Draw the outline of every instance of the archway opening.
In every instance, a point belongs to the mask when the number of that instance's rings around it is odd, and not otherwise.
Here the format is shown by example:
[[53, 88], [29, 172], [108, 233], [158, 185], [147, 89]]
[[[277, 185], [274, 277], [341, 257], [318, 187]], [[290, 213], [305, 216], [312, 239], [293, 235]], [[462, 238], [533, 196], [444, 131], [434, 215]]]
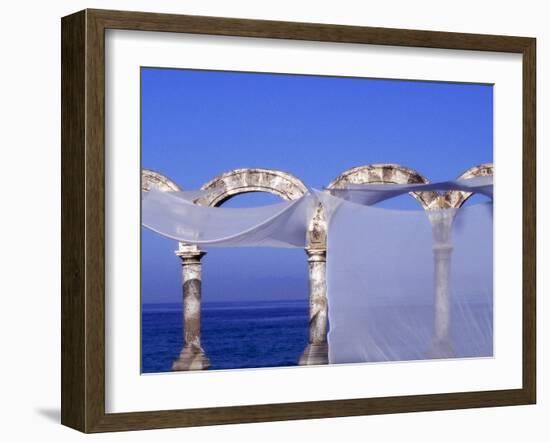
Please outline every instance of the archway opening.
[[[236, 248], [211, 248], [203, 259], [202, 306], [202, 345], [212, 364], [211, 369], [268, 367], [296, 365], [301, 354], [308, 341], [308, 277], [307, 258], [303, 249], [268, 248], [264, 247]], [[252, 192], [235, 195], [223, 202], [223, 207], [244, 208], [280, 203], [282, 199], [272, 194], [263, 192]]]

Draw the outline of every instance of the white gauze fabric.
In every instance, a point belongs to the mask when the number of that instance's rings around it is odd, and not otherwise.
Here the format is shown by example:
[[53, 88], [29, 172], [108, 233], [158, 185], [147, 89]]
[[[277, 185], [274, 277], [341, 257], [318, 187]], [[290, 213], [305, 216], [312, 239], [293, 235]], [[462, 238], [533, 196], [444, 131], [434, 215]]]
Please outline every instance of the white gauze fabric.
[[199, 196], [196, 192], [165, 192], [157, 190], [142, 193], [142, 225], [164, 236], [186, 243], [199, 245], [203, 248], [220, 247], [279, 247], [284, 248], [305, 247], [307, 226], [313, 215], [317, 199], [310, 193], [297, 200], [253, 208], [229, 208], [207, 207], [197, 205], [191, 202]]
[[458, 209], [427, 211], [421, 210], [394, 210], [365, 206], [345, 201], [340, 202], [332, 217], [329, 229], [327, 253], [327, 280], [329, 323], [329, 363], [347, 363], [416, 360], [435, 358], [476, 357], [488, 357], [493, 355], [493, 334], [492, 203], [478, 204]]

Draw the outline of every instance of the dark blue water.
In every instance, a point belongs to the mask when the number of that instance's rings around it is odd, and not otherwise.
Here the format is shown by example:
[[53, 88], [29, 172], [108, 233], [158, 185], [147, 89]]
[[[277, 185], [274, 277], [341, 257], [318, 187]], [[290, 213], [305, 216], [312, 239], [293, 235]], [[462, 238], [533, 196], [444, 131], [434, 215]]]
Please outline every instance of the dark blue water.
[[[295, 366], [308, 341], [308, 301], [298, 301], [225, 302], [213, 303], [204, 303], [202, 307], [202, 341], [203, 347], [211, 362], [211, 369], [221, 369]], [[182, 304], [143, 304], [142, 309], [142, 373], [170, 372], [172, 361], [177, 357], [183, 346], [182, 329]]]

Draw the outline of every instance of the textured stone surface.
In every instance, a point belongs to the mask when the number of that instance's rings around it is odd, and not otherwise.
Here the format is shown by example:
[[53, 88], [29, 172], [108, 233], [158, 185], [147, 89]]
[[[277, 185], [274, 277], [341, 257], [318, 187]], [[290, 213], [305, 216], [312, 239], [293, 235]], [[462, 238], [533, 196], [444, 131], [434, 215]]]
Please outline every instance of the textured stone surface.
[[452, 228], [456, 213], [456, 210], [428, 210], [428, 216], [432, 226], [433, 244], [434, 274], [434, 325], [432, 343], [432, 347], [430, 357], [435, 358], [446, 358], [455, 356], [450, 342], [451, 300], [450, 284], [451, 270], [451, 261], [453, 248], [452, 243]]
[[182, 189], [174, 182], [165, 176], [151, 170], [143, 169], [141, 176], [141, 187], [142, 191], [149, 191], [152, 187], [162, 191], [178, 191]]
[[197, 204], [214, 207], [219, 206], [232, 197], [242, 193], [259, 192], [267, 192], [278, 196], [285, 200], [294, 200], [299, 198], [307, 192], [307, 187], [297, 178], [285, 172], [268, 169], [250, 168], [248, 169], [239, 169], [233, 170], [218, 176], [201, 187], [201, 190], [209, 191], [206, 195], [196, 200]]
[[173, 363], [172, 369], [176, 371], [189, 370], [201, 370], [209, 367], [210, 363], [201, 345], [201, 286], [202, 274], [201, 259], [206, 253], [200, 251], [194, 246], [188, 246], [182, 245], [176, 253], [181, 259], [182, 265], [183, 301], [184, 346], [178, 358]]
[[[330, 189], [335, 189], [342, 188], [350, 184], [417, 184], [430, 183], [425, 177], [412, 169], [396, 164], [373, 164], [353, 168], [346, 171], [341, 174], [327, 186]], [[437, 192], [428, 191], [426, 192], [409, 192], [426, 210], [430, 207], [438, 197]]]
[[324, 365], [328, 364], [328, 344], [325, 340], [325, 342], [319, 344], [315, 344], [311, 343], [307, 345], [299, 360], [299, 365]]
[[310, 321], [312, 325], [311, 343], [318, 344], [326, 341], [327, 323], [327, 308], [326, 285], [326, 252], [322, 250], [306, 250], [308, 257], [309, 280], [310, 290], [310, 295], [309, 300], [311, 308], [311, 314]]
[[323, 207], [320, 203], [313, 216], [308, 228], [307, 249], [312, 250], [321, 250], [326, 251], [327, 231], [328, 226], [327, 225]]
[[328, 363], [327, 328], [328, 314], [328, 305], [326, 279], [326, 249], [305, 249], [308, 256], [309, 286], [309, 342], [299, 360], [299, 365], [316, 365]]
[[[466, 201], [469, 198], [473, 195], [471, 192], [457, 191], [448, 191], [443, 196], [443, 207], [460, 208]], [[467, 170], [457, 178], [460, 179], [467, 179], [482, 176], [493, 176], [494, 171], [494, 167], [492, 163], [488, 163], [475, 166]]]
[[[307, 188], [301, 180], [288, 173], [277, 170], [255, 168], [237, 169], [221, 174], [202, 186], [201, 190], [208, 192], [195, 200], [196, 204], [213, 207], [219, 206], [231, 198], [240, 194], [255, 192], [265, 192], [273, 194], [287, 201], [298, 199], [307, 193]], [[326, 249], [326, 225], [321, 206], [319, 206], [310, 224], [308, 234], [308, 247], [320, 249]]]
[[434, 262], [434, 324], [432, 348], [430, 357], [435, 358], [446, 358], [454, 356], [454, 353], [450, 343], [451, 298], [450, 289], [450, 269], [452, 250], [451, 244], [434, 244], [433, 250]]

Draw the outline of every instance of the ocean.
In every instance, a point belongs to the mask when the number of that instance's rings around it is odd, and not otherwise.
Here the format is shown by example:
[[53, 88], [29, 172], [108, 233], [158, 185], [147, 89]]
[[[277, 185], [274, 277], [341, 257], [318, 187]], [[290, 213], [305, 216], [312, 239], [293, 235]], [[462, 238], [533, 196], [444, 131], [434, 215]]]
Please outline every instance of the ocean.
[[[297, 301], [267, 301], [202, 303], [202, 345], [211, 363], [210, 370], [267, 367], [277, 367], [297, 365], [298, 360], [308, 341], [308, 300]], [[142, 373], [170, 372], [173, 360], [177, 357], [183, 346], [182, 327], [182, 303], [172, 304], [142, 304]]]

